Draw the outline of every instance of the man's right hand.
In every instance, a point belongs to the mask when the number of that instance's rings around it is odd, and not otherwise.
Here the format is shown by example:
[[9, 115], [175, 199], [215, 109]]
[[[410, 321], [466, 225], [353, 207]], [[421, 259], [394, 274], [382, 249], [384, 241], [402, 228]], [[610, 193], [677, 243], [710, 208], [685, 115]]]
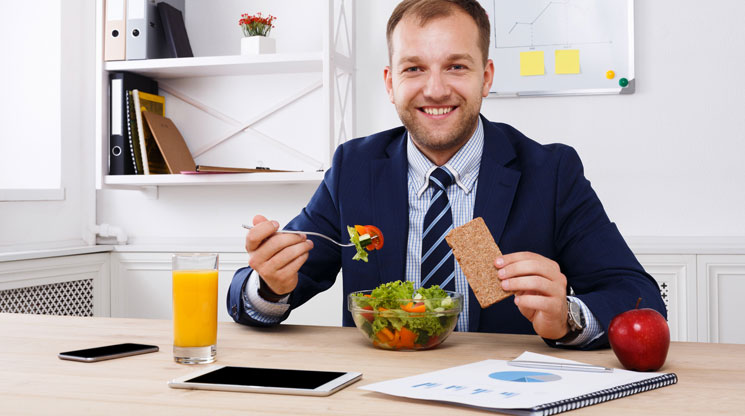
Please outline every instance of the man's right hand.
[[303, 235], [276, 232], [279, 228], [278, 222], [267, 220], [264, 216], [258, 215], [253, 218], [254, 227], [247, 232], [245, 247], [250, 256], [249, 266], [258, 273], [271, 290], [277, 294], [286, 294], [294, 290], [297, 285], [299, 269], [307, 259], [309, 250], [313, 248], [313, 242]]

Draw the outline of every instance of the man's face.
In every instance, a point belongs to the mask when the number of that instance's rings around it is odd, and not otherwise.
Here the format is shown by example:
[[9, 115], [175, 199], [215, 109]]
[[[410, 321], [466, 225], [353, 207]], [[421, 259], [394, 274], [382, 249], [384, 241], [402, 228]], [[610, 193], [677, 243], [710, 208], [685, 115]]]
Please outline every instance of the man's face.
[[490, 59], [485, 66], [478, 44], [478, 29], [473, 19], [464, 12], [456, 11], [449, 16], [432, 20], [422, 27], [412, 17], [406, 17], [399, 22], [392, 34], [391, 41], [392, 51], [391, 66], [384, 69], [384, 79], [389, 97], [418, 148], [436, 164], [444, 164], [470, 138], [476, 127], [482, 99], [487, 96], [493, 79], [493, 64]]

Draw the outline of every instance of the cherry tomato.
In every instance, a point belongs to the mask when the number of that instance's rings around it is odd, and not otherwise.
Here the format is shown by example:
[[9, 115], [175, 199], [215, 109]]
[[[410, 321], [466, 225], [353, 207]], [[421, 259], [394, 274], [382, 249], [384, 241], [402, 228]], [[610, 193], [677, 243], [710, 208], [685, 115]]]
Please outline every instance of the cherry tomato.
[[376, 227], [372, 225], [365, 225], [366, 231], [372, 238], [372, 243], [365, 248], [370, 251], [373, 250], [378, 250], [382, 248], [384, 243], [384, 238], [382, 232]]

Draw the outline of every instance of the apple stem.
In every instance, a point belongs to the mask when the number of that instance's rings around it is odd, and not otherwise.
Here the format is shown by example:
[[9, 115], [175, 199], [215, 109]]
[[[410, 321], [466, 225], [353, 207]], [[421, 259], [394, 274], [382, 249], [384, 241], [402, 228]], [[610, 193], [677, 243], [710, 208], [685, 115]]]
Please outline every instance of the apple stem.
[[642, 299], [640, 296], [637, 301], [635, 309], [638, 309], [639, 307], [639, 305]]

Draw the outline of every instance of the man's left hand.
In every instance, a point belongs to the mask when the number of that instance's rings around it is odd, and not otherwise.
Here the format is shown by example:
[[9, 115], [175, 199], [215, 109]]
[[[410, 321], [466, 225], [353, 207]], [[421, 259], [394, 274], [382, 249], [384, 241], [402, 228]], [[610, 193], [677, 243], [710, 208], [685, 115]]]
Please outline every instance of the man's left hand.
[[519, 252], [498, 257], [494, 263], [501, 281], [502, 287], [505, 291], [511, 291], [515, 293], [514, 301], [521, 313], [532, 322], [534, 329], [539, 336], [548, 339], [557, 339], [562, 337], [568, 332], [566, 292], [567, 283], [566, 276], [562, 273], [558, 264], [552, 260], [532, 252]]

